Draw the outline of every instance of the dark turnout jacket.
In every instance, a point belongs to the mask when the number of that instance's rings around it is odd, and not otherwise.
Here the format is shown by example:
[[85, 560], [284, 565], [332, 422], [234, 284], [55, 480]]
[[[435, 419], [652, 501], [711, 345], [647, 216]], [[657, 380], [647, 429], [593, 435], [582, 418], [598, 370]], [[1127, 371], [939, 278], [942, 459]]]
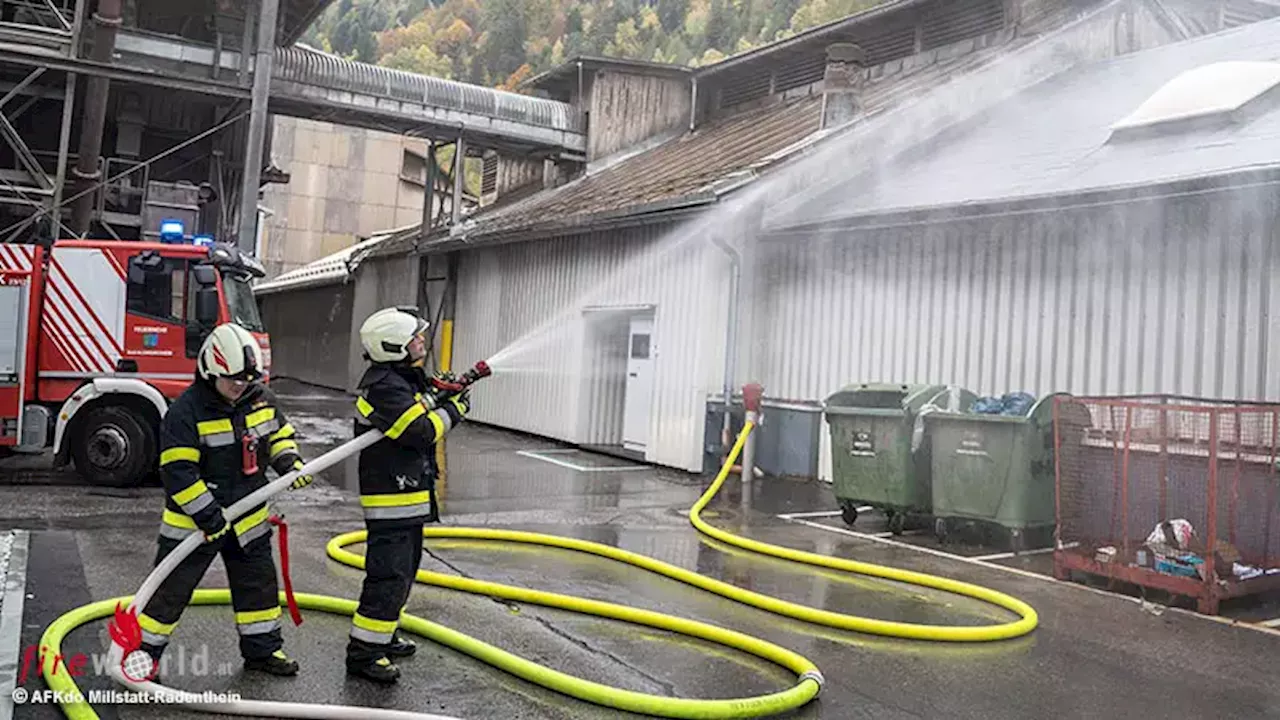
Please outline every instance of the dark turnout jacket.
[[419, 522], [430, 514], [430, 491], [434, 462], [434, 444], [463, 420], [468, 408], [465, 402], [457, 398], [444, 399], [435, 409], [426, 375], [421, 370], [404, 365], [375, 363], [366, 372], [358, 384], [356, 434], [360, 435], [372, 428], [382, 431], [385, 437], [360, 453], [358, 467], [361, 501], [366, 520], [389, 526]]
[[[267, 484], [269, 466], [282, 476], [302, 464], [293, 427], [277, 405], [275, 396], [264, 386], [254, 382], [234, 404], [227, 402], [208, 381], [198, 378], [167, 410], [160, 427], [160, 467], [166, 498], [161, 534], [180, 540], [195, 529], [210, 533], [220, 529], [222, 510]], [[268, 508], [264, 502], [232, 524], [241, 545], [269, 533]], [[256, 471], [246, 474], [246, 451], [250, 457], [250, 469], [256, 464]]]

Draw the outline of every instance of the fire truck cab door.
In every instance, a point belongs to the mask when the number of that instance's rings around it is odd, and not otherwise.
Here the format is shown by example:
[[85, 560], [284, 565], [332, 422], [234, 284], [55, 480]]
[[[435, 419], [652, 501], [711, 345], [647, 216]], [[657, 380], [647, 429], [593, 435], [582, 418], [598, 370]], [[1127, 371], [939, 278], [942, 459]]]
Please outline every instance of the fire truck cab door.
[[0, 264], [0, 447], [13, 447], [22, 445], [22, 424], [24, 389], [27, 361], [29, 310], [31, 285], [30, 274], [26, 272], [5, 270]]
[[123, 354], [120, 371], [136, 373], [172, 398], [192, 381], [192, 366], [205, 336], [211, 328], [198, 317], [200, 289], [215, 287], [216, 275], [210, 266], [197, 266], [187, 258], [161, 256], [154, 253], [131, 254], [126, 260], [127, 266]]

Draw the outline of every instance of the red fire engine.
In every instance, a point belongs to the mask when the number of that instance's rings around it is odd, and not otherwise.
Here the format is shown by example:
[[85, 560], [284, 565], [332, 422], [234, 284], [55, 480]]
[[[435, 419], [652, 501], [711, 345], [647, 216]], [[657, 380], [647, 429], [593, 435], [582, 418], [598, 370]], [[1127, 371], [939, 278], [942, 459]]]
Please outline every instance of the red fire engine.
[[73, 240], [54, 242], [52, 246], [0, 244], [0, 453], [41, 452], [52, 446], [59, 467], [71, 460], [80, 474], [93, 483], [115, 486], [139, 485], [157, 469], [158, 421], [169, 405], [194, 379], [196, 354], [206, 336], [219, 323], [234, 321], [249, 329], [260, 342], [269, 369], [271, 352], [249, 281], [266, 274], [260, 264], [231, 245]]

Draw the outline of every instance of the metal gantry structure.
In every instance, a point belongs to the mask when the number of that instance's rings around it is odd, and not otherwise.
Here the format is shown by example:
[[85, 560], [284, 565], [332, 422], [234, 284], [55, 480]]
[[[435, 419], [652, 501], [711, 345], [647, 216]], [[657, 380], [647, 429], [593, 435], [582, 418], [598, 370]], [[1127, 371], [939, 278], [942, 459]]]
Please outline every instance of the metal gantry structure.
[[[584, 162], [586, 146], [585, 117], [567, 104], [350, 61], [294, 44], [330, 0], [0, 0], [0, 243], [66, 237], [145, 239], [157, 236], [161, 218], [181, 218], [194, 233], [236, 240], [246, 252], [255, 249], [260, 187], [289, 177], [270, 163], [271, 115], [287, 115], [425, 138], [432, 144], [456, 144], [458, 160], [488, 150], [561, 162]], [[454, 194], [460, 197], [462, 173], [455, 172]]]

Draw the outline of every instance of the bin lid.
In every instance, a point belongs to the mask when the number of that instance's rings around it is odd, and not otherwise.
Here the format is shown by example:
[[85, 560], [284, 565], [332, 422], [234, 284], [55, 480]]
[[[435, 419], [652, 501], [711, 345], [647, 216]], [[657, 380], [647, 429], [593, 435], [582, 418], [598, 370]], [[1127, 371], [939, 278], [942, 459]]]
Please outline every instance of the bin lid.
[[867, 408], [901, 410], [922, 405], [945, 387], [937, 385], [888, 383], [859, 383], [845, 386], [825, 399], [827, 408]]

